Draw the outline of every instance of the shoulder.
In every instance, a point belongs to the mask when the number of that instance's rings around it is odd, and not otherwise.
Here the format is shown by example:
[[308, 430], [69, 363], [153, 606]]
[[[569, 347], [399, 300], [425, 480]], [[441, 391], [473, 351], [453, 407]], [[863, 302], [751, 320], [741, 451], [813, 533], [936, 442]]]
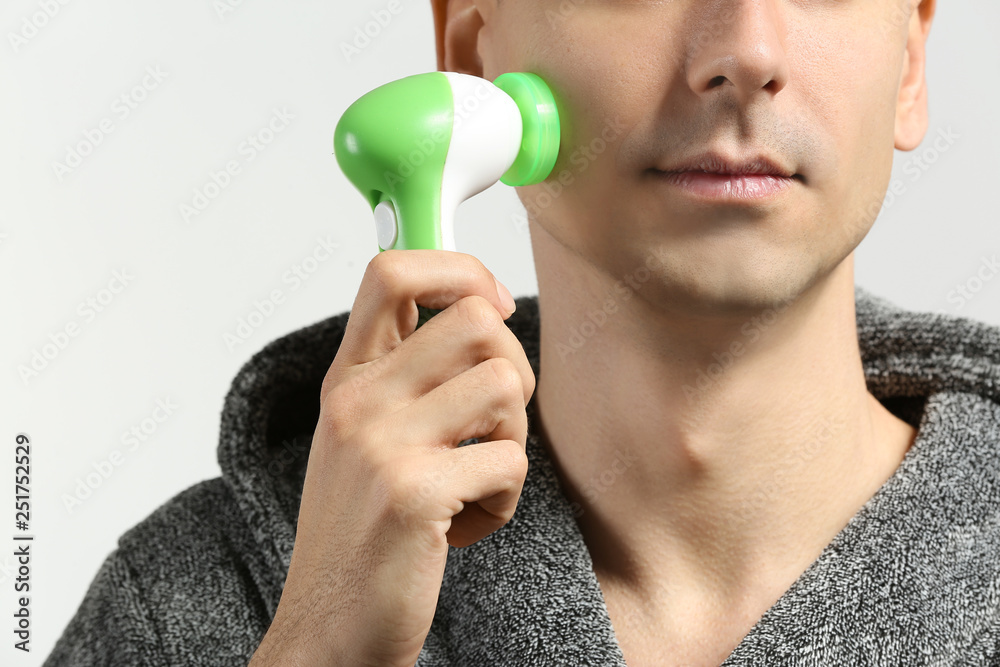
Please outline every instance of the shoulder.
[[220, 533], [236, 527], [234, 523], [243, 523], [235, 498], [227, 483], [220, 476], [199, 482], [178, 493], [160, 506], [144, 519], [124, 533], [118, 541], [119, 548], [133, 559], [163, 561], [167, 552], [174, 553], [192, 548], [196, 545], [208, 546], [216, 542]]
[[216, 664], [228, 664], [227, 658], [246, 664], [271, 621], [252, 576], [250, 562], [258, 553], [256, 542], [227, 483], [220, 477], [200, 482], [179, 493], [121, 536], [116, 552], [119, 569], [126, 569], [132, 587], [141, 601], [166, 653], [180, 664], [196, 664], [206, 651], [215, 656]]
[[84, 598], [45, 662], [45, 667], [71, 667], [100, 664], [116, 667], [130, 665], [247, 665], [271, 621], [256, 590], [247, 562], [256, 553], [253, 537], [241, 517], [235, 498], [221, 477], [200, 482], [179, 493], [121, 536], [117, 547], [105, 559], [91, 583]]

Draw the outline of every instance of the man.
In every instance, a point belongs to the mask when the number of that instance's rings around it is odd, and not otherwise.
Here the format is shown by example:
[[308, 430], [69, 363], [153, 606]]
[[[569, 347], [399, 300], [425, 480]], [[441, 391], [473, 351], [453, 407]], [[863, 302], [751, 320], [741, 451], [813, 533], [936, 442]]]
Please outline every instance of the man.
[[[47, 664], [246, 664], [283, 664], [550, 665], [1000, 665], [1000, 329], [961, 318], [906, 312], [853, 286], [853, 251], [873, 225], [889, 181], [893, 149], [913, 150], [928, 130], [924, 47], [934, 14], [935, 0], [797, 3], [765, 1], [434, 0], [439, 68], [493, 78], [506, 71], [535, 71], [551, 85], [565, 120], [559, 163], [545, 184], [519, 189], [529, 217], [540, 296], [519, 299], [513, 315], [487, 273], [465, 258], [396, 252], [374, 259], [352, 310], [273, 342], [245, 366], [227, 398], [219, 454], [224, 477], [188, 489], [128, 534], [105, 564]], [[374, 529], [373, 499], [396, 498], [396, 489], [375, 474], [404, 430], [380, 421], [381, 448], [371, 445], [383, 402], [420, 350], [439, 362], [471, 311], [498, 346], [514, 331], [524, 350], [493, 354], [500, 379], [478, 385], [523, 400], [492, 418], [496, 429], [479, 444], [439, 451], [437, 462], [525, 452], [527, 471], [517, 458], [409, 481], [417, 499], [404, 529], [426, 520], [426, 499], [481, 473], [484, 489], [432, 522], [448, 528], [447, 566], [398, 548], [403, 534]], [[415, 306], [448, 307], [426, 285], [463, 276], [463, 299], [414, 333]], [[454, 392], [439, 408], [461, 412], [479, 396]], [[395, 476], [407, 474], [432, 458], [397, 455]], [[468, 519], [499, 519], [485, 531]], [[392, 580], [380, 563], [400, 564]]]

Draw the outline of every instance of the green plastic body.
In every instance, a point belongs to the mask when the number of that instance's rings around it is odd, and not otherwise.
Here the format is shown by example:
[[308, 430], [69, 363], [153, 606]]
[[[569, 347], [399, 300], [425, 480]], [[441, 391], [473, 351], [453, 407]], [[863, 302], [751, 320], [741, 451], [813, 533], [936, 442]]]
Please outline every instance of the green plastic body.
[[[381, 201], [391, 201], [397, 217], [397, 237], [394, 247], [402, 249], [424, 248], [440, 249], [442, 245], [440, 224], [442, 181], [454, 123], [454, 101], [450, 82], [442, 72], [431, 72], [411, 76], [388, 83], [366, 94], [347, 109], [338, 123], [334, 135], [334, 152], [341, 169], [374, 209]], [[561, 129], [555, 100], [547, 84], [534, 73], [512, 72], [498, 76], [494, 84], [513, 99], [521, 113], [522, 137], [517, 159], [499, 179], [507, 185], [518, 186], [540, 183], [551, 173], [558, 155]]]
[[398, 234], [395, 248], [441, 248], [440, 218], [442, 177], [451, 139], [454, 115], [451, 85], [441, 72], [431, 72], [407, 77], [382, 86], [366, 94], [347, 109], [339, 121], [334, 134], [334, 152], [341, 169], [374, 209], [383, 200], [391, 200], [397, 214]]
[[[393, 247], [401, 249], [442, 249], [441, 198], [443, 174], [453, 134], [454, 120], [454, 100], [450, 81], [442, 72], [429, 72], [400, 79], [372, 90], [350, 106], [338, 122], [334, 135], [334, 153], [341, 169], [374, 209], [383, 201], [391, 202], [396, 213], [397, 237]], [[539, 184], [549, 176], [558, 157], [561, 129], [556, 103], [549, 87], [539, 76], [531, 73], [513, 72], [498, 76], [494, 84], [513, 99], [521, 114], [522, 136], [517, 158], [499, 181], [512, 186]], [[418, 328], [439, 311], [418, 305]]]

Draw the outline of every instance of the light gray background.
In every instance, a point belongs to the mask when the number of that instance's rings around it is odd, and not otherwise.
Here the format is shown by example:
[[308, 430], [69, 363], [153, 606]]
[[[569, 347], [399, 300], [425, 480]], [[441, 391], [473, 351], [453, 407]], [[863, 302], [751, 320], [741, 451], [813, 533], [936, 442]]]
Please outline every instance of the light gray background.
[[[350, 308], [367, 263], [377, 250], [370, 212], [340, 172], [331, 151], [332, 129], [343, 110], [361, 94], [390, 80], [436, 68], [429, 0], [404, 1], [403, 10], [349, 63], [340, 46], [389, 1], [173, 0], [169, 2], [69, 1], [25, 44], [15, 49], [8, 37], [40, 11], [42, 0], [6, 0], [0, 7], [0, 266], [2, 325], [0, 497], [6, 498], [0, 555], [0, 614], [6, 619], [0, 663], [39, 665], [73, 614], [98, 567], [123, 533], [176, 493], [219, 472], [216, 457], [219, 414], [231, 379], [250, 355], [278, 336]], [[959, 136], [917, 179], [905, 169], [915, 153], [897, 153], [894, 174], [906, 191], [887, 206], [857, 253], [857, 282], [907, 308], [953, 313], [1000, 324], [1000, 276], [984, 283], [974, 299], [960, 308], [946, 297], [959, 284], [974, 280], [984, 258], [999, 254], [997, 182], [1000, 47], [991, 31], [1000, 23], [1000, 5], [994, 0], [941, 1], [929, 44], [930, 132], [917, 154], [929, 149], [939, 129]], [[517, 295], [538, 293], [529, 241], [514, 190], [498, 185], [462, 207], [456, 228], [457, 248], [477, 256]], [[33, 651], [29, 657], [11, 649], [13, 608], [13, 438], [20, 431], [32, 436], [32, 587]], [[203, 212], [186, 223], [177, 209], [232, 159], [242, 169]], [[275, 288], [286, 298], [246, 341], [231, 350], [223, 338]], [[36, 377], [24, 382], [16, 369], [73, 321], [81, 328]], [[114, 130], [61, 181], [52, 167], [106, 117]], [[277, 108], [295, 117], [251, 163], [238, 150], [247, 135], [265, 128]], [[124, 460], [70, 513], [63, 500], [117, 449]], [[122, 434], [151, 416], [158, 400], [168, 400], [178, 407], [133, 451], [123, 445]], [[320, 237], [339, 246], [297, 290], [282, 276], [313, 253]], [[114, 101], [140, 83], [148, 66], [167, 75], [124, 119]], [[100, 296], [118, 270], [134, 277], [91, 321], [77, 308], [82, 301]]]

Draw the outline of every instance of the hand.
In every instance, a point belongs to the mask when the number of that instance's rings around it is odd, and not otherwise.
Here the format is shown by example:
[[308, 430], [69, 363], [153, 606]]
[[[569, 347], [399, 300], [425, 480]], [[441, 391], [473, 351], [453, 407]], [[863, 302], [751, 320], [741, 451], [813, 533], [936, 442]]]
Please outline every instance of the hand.
[[[526, 474], [527, 405], [535, 389], [535, 378], [520, 343], [503, 321], [510, 315], [500, 294], [506, 292], [479, 260], [468, 254], [437, 250], [388, 250], [369, 262], [337, 354], [325, 376], [320, 395], [320, 415], [309, 455], [291, 564], [275, 618], [250, 665], [271, 664], [271, 658], [294, 659], [294, 664], [412, 666], [419, 655], [434, 617], [449, 546], [469, 546], [505, 525], [514, 513]], [[442, 311], [417, 330], [417, 304]], [[458, 448], [457, 444], [475, 436], [481, 441]]]

